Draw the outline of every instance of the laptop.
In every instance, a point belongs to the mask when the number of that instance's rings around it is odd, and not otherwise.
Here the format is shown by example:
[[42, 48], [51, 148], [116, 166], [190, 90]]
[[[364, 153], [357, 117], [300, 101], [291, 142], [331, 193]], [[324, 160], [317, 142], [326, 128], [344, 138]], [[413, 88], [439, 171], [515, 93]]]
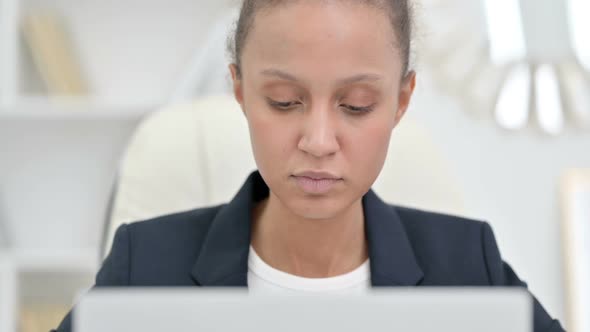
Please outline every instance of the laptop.
[[336, 331], [341, 332], [378, 331], [430, 332], [434, 331], [477, 332], [532, 332], [532, 298], [523, 288], [394, 288], [378, 290], [362, 295], [300, 295], [292, 296], [250, 295], [245, 291], [217, 289], [135, 289], [106, 289], [92, 291], [84, 297], [74, 313], [73, 332], [115, 332], [140, 331], [145, 332], [178, 331], [232, 331], [255, 332], [275, 331], [288, 332], [319, 331]]
[[80, 105], [60, 106], [36, 105], [32, 104], [0, 110], [0, 247], [8, 248], [21, 252], [69, 252], [87, 249], [95, 253], [97, 259], [109, 201], [121, 159], [128, 141], [140, 121], [148, 111], [148, 107], [122, 107], [118, 108]]

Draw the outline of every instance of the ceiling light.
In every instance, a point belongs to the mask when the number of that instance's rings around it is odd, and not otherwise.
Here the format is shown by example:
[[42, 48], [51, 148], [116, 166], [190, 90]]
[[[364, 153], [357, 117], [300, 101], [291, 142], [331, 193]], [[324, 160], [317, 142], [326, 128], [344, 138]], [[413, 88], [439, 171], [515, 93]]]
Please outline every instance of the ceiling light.
[[497, 64], [502, 64], [520, 59], [525, 56], [526, 52], [525, 45], [525, 40], [522, 27], [521, 14], [518, 1], [510, 0], [484, 0], [484, 4], [487, 27], [490, 45], [490, 55], [493, 62]]
[[542, 65], [537, 69], [535, 77], [535, 107], [539, 125], [547, 133], [557, 135], [562, 131], [564, 123], [562, 106], [557, 75], [552, 65]]
[[510, 72], [500, 92], [496, 106], [495, 112], [496, 120], [503, 128], [512, 130], [519, 129], [525, 126], [527, 122], [530, 108], [531, 73], [528, 66], [522, 64]]
[[570, 31], [573, 49], [582, 65], [588, 70], [590, 70], [590, 44], [588, 36], [590, 29], [590, 22], [588, 15], [590, 12], [590, 0], [569, 0]]

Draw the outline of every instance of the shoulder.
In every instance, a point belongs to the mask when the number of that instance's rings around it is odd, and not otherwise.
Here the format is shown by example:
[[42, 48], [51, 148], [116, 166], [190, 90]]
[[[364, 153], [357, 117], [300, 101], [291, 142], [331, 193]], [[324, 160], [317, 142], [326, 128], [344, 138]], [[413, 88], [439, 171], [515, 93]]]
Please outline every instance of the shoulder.
[[417, 259], [425, 274], [425, 282], [433, 284], [464, 285], [487, 285], [491, 283], [490, 276], [490, 265], [501, 261], [493, 233], [489, 224], [483, 221], [445, 214], [426, 211], [404, 207], [394, 206], [395, 210], [398, 214], [404, 227]]
[[203, 236], [207, 231], [211, 223], [223, 205], [206, 207], [156, 217], [151, 219], [129, 223], [126, 227], [130, 237], [141, 239], [143, 242], [152, 240], [159, 243], [174, 242], [191, 239], [191, 242]]
[[122, 225], [117, 230], [109, 256], [106, 260], [104, 265], [108, 267], [105, 271], [117, 271], [126, 275], [115, 279], [126, 280], [125, 284], [140, 285], [178, 285], [191, 284], [190, 270], [198, 256], [203, 243], [212, 222], [223, 205], [219, 205], [166, 215], [147, 220]]
[[481, 237], [482, 232], [485, 227], [489, 227], [485, 221], [478, 220], [452, 215], [421, 210], [407, 207], [393, 206], [400, 218], [404, 227], [408, 233], [408, 236], [412, 237], [427, 238], [434, 241], [444, 243], [450, 241], [459, 240], [459, 242], [469, 242], [479, 240], [477, 236]]
[[153, 257], [154, 254], [160, 253], [169, 255], [176, 250], [181, 250], [187, 252], [198, 250], [213, 220], [223, 205], [218, 206], [206, 207], [157, 217], [152, 219], [131, 223], [126, 226], [129, 240], [130, 248], [132, 252], [139, 253]]

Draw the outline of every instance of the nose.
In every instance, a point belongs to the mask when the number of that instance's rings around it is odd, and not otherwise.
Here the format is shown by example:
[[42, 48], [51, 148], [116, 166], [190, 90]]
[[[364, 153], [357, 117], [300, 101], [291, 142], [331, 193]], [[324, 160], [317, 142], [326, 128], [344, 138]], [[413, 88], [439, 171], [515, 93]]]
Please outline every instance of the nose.
[[336, 132], [336, 120], [332, 110], [326, 107], [311, 109], [304, 115], [303, 126], [303, 132], [298, 144], [299, 149], [317, 158], [329, 156], [337, 152], [340, 148]]

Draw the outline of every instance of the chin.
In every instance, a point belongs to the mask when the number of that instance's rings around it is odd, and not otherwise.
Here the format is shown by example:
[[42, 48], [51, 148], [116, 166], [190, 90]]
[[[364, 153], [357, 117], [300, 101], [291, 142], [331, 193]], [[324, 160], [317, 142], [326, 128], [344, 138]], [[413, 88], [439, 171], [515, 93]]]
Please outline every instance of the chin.
[[342, 199], [336, 196], [332, 197], [328, 196], [307, 196], [303, 197], [298, 197], [287, 204], [288, 208], [295, 214], [303, 218], [317, 220], [333, 219], [339, 215], [346, 209], [347, 205], [342, 203]]

